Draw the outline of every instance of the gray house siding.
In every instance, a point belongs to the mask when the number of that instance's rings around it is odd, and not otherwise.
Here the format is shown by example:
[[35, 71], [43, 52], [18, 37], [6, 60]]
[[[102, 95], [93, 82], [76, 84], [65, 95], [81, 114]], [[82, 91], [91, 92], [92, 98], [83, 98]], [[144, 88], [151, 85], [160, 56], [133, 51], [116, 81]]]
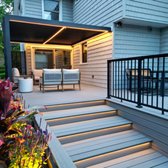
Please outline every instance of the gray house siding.
[[112, 26], [113, 21], [117, 20], [122, 18], [123, 14], [123, 1], [121, 0], [99, 0], [95, 1], [87, 0], [80, 0], [75, 3], [74, 1], [73, 10], [73, 21], [77, 23], [81, 23], [86, 24], [104, 26]]
[[168, 53], [168, 28], [164, 28], [166, 29], [162, 29], [161, 32], [161, 53]]
[[73, 48], [73, 68], [77, 68], [80, 69], [81, 75], [81, 81], [82, 83], [101, 87], [106, 87], [107, 85], [107, 59], [111, 59], [112, 57], [112, 48], [113, 44], [112, 39], [113, 33], [108, 33], [98, 37], [91, 40], [88, 40], [87, 45], [88, 43], [88, 62], [83, 64], [80, 63], [81, 51], [81, 45], [75, 45]]
[[24, 11], [23, 15], [25, 16], [37, 18], [42, 18], [42, 0], [25, 0], [24, 7]]
[[168, 1], [166, 0], [126, 0], [125, 9], [125, 17], [141, 20], [143, 20], [153, 22], [164, 23], [168, 24]]
[[160, 29], [153, 28], [152, 30], [146, 27], [135, 26], [131, 25], [123, 25], [123, 26], [119, 28], [115, 27], [114, 34], [114, 53], [113, 53], [115, 57], [119, 58], [135, 56], [141, 56], [146, 55], [159, 54], [160, 52]]
[[66, 22], [73, 22], [73, 0], [62, 0], [62, 20]]

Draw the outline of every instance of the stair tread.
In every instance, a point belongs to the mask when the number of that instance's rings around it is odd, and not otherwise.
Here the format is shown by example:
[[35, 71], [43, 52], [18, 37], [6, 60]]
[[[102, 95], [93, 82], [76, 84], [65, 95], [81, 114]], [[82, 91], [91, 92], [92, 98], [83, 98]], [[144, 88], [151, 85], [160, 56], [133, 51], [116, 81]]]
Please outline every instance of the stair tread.
[[70, 117], [80, 115], [84, 115], [88, 114], [99, 113], [107, 111], [115, 111], [115, 109], [109, 106], [105, 105], [98, 105], [96, 106], [85, 107], [79, 108], [70, 109], [62, 110], [56, 110], [49, 112], [47, 112], [43, 113], [43, 115], [44, 119], [48, 120], [51, 119], [55, 119], [59, 118]]
[[111, 127], [113, 127], [121, 125], [133, 123], [121, 117], [117, 116], [112, 116], [114, 117], [108, 117], [97, 119], [90, 120], [86, 121], [76, 122], [68, 124], [53, 126], [50, 128], [55, 131], [54, 132], [57, 137], [70, 135], [79, 133], [91, 131], [96, 130], [103, 129]]
[[138, 152], [136, 152], [132, 154], [108, 161], [102, 163], [87, 167], [88, 168], [106, 168], [104, 167], [113, 168], [129, 168], [127, 167], [136, 168], [143, 168], [141, 167], [149, 168], [154, 166], [155, 167], [156, 165], [156, 168], [163, 168], [160, 166], [165, 166], [167, 165], [166, 161], [168, 161], [168, 158], [164, 156], [160, 153], [156, 151], [153, 149], [148, 149]]
[[123, 149], [124, 148], [126, 148], [151, 141], [151, 140], [142, 134], [138, 132], [133, 130], [128, 130], [130, 131], [124, 131], [119, 133], [115, 133], [98, 137], [83, 140], [76, 142], [63, 145], [63, 146], [67, 152], [71, 157], [73, 161], [78, 160], [80, 160], [98, 155], [99, 155], [110, 152]]

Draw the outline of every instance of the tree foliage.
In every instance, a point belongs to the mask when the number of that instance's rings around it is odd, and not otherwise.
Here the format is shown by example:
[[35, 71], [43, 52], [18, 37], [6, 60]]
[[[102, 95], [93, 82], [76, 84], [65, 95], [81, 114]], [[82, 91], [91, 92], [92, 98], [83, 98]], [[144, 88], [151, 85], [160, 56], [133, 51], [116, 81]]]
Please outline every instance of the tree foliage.
[[[1, 24], [4, 16], [4, 15], [9, 14], [11, 14], [13, 10], [13, 0], [0, 0], [0, 22]], [[3, 49], [3, 41], [2, 28], [0, 23], [0, 49], [1, 53]]]

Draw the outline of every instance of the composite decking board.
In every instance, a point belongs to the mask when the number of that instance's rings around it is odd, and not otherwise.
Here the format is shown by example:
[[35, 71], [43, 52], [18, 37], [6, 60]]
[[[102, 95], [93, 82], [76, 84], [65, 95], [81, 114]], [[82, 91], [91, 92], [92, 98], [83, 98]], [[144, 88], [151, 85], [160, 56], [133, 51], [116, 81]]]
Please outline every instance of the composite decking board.
[[168, 160], [167, 162], [159, 164], [159, 165], [152, 167], [155, 168], [168, 168]]
[[[157, 159], [157, 161], [160, 160], [161, 164], [165, 159], [166, 161], [165, 157], [160, 153], [152, 149], [148, 149], [146, 150], [145, 150], [131, 154], [130, 154], [126, 156], [111, 160], [98, 164], [91, 166], [86, 167], [89, 168], [130, 168], [132, 167], [139, 168], [137, 167], [141, 168], [143, 167], [139, 167], [139, 165], [148, 163], [149, 161], [150, 163], [154, 160]], [[144, 167], [147, 168], [153, 167], [152, 166], [148, 164]], [[164, 160], [163, 158], [164, 157]], [[147, 166], [148, 165], [150, 166]]]
[[132, 140], [125, 142], [121, 143], [112, 145], [106, 147], [102, 147], [102, 148], [97, 147], [97, 149], [91, 150], [89, 152], [89, 148], [88, 151], [83, 153], [72, 155], [68, 154], [70, 155], [72, 160], [74, 161], [78, 161], [90, 158], [104, 154], [112, 152], [117, 151], [131, 147], [146, 143], [150, 142], [149, 138], [138, 138], [140, 139], [135, 139], [131, 141]]
[[[101, 136], [96, 137], [83, 140], [81, 140], [76, 142], [68, 143], [64, 145], [63, 145], [66, 149], [67, 151], [71, 150], [71, 148], [75, 149], [80, 148], [82, 148], [82, 146], [86, 146], [87, 145], [92, 146], [90, 145], [95, 145], [101, 142], [101, 143], [105, 143], [107, 141], [111, 140], [111, 141], [115, 139], [118, 138], [124, 137], [132, 135], [136, 135], [141, 134], [133, 130], [129, 130], [127, 131], [123, 131], [118, 133], [114, 133]], [[114, 139], [112, 139], [113, 137]]]
[[96, 119], [87, 121], [76, 122], [74, 123], [51, 127], [52, 130], [54, 130], [56, 136], [65, 136], [79, 133], [102, 129], [117, 126], [127, 124], [131, 124], [131, 122], [127, 120], [117, 116], [115, 117], [109, 117], [100, 119]]
[[50, 128], [51, 127], [47, 127], [47, 125], [46, 121], [42, 118], [41, 119], [41, 115], [37, 114], [36, 116], [35, 114], [35, 119], [38, 125], [41, 129], [42, 130], [46, 130], [47, 128], [48, 134], [52, 137], [48, 142], [48, 146], [53, 157], [53, 161], [57, 161], [56, 162], [59, 168], [68, 168], [66, 167], [76, 168], [75, 164], [74, 164], [69, 156], [59, 141], [54, 135], [54, 134]]
[[111, 137], [109, 136], [102, 136], [103, 139], [101, 139], [97, 140], [96, 137], [91, 139], [93, 140], [86, 143], [84, 139], [84, 141], [78, 144], [74, 143], [75, 144], [70, 146], [62, 145], [64, 146], [66, 150], [70, 155], [83, 153], [88, 151], [90, 150], [94, 150], [99, 148], [103, 148], [109, 146], [115, 145], [127, 142], [138, 139], [145, 138], [145, 136], [137, 132], [133, 132], [129, 133], [126, 131], [123, 132], [127, 132], [128, 133], [118, 135], [114, 134], [113, 133]]
[[141, 138], [145, 138], [145, 136], [141, 135], [143, 134], [136, 134], [126, 135], [110, 138], [105, 139], [107, 140], [96, 141], [96, 140], [91, 143], [89, 143], [81, 144], [81, 148], [80, 145], [72, 147], [66, 148], [65, 148], [67, 152], [71, 155], [76, 155], [82, 153], [88, 152], [88, 151], [100, 149], [105, 148], [109, 146], [113, 146], [119, 144], [127, 142], [134, 140], [141, 139]]
[[115, 109], [109, 106], [105, 105], [101, 105], [97, 106], [87, 107], [79, 108], [64, 110], [58, 110], [45, 113], [43, 113], [44, 118], [45, 120], [54, 119], [68, 117], [72, 116], [83, 115], [97, 113], [109, 111], [115, 111]]
[[168, 157], [164, 156], [161, 156], [157, 158], [154, 158], [146, 162], [144, 162], [140, 164], [133, 166], [129, 167], [132, 168], [143, 168], [141, 167], [150, 168], [156, 166], [162, 163], [166, 163], [164, 162], [168, 161]]
[[139, 152], [136, 152], [132, 154], [131, 154], [121, 157], [107, 161], [97, 164], [90, 166], [86, 167], [89, 168], [103, 168], [108, 167], [112, 165], [114, 166], [118, 164], [121, 164], [122, 167], [122, 164], [126, 164], [128, 162], [138, 158], [141, 157], [152, 154], [155, 154], [156, 152], [155, 150], [151, 149], [147, 149]]

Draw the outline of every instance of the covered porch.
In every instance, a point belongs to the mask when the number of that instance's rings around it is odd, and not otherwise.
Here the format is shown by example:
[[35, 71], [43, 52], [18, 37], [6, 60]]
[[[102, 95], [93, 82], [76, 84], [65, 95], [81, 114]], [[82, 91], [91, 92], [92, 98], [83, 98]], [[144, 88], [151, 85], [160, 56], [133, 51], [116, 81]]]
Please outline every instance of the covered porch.
[[[5, 49], [4, 47], [5, 55], [6, 72], [7, 77], [11, 77], [12, 75], [11, 71], [13, 67], [12, 62], [11, 48], [11, 44], [16, 43], [22, 43], [22, 48], [25, 52], [25, 61], [26, 63], [24, 67], [27, 75], [31, 75], [31, 74], [34, 69], [53, 68], [60, 69], [64, 68], [69, 69], [79, 69], [81, 73], [81, 83], [105, 88], [107, 85], [107, 60], [112, 58], [112, 35], [111, 28], [79, 24], [70, 23], [39, 19], [25, 17], [15, 16], [6, 16], [3, 22], [3, 26]], [[87, 57], [85, 56], [87, 53]]]

